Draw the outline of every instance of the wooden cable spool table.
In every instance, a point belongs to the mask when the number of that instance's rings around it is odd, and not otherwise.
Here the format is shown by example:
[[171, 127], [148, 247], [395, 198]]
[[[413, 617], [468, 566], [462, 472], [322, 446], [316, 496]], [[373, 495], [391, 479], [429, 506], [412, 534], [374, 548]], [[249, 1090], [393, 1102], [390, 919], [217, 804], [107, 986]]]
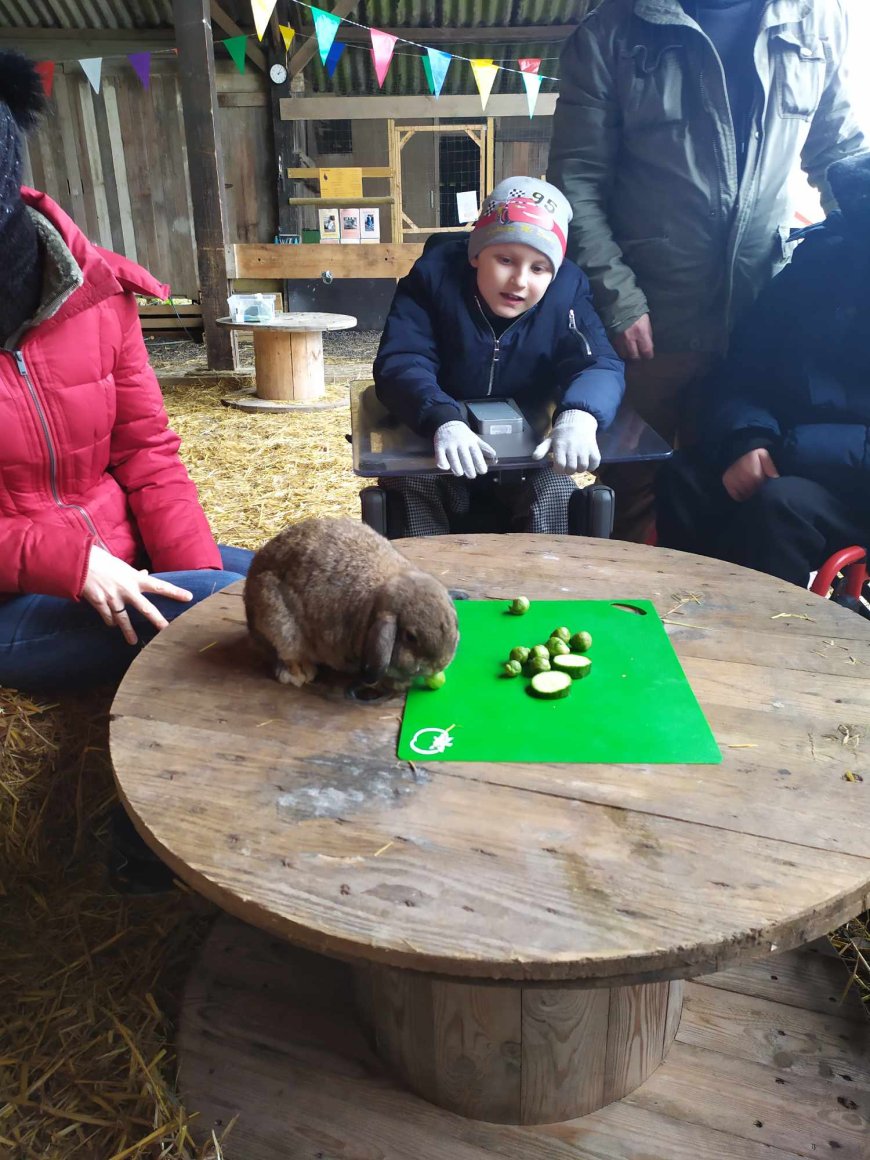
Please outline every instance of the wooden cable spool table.
[[336, 404], [322, 402], [325, 392], [322, 333], [326, 331], [356, 327], [357, 319], [350, 315], [312, 311], [282, 313], [269, 322], [237, 322], [228, 317], [215, 320], [218, 324], [239, 331], [253, 332], [255, 372], [255, 386], [253, 390], [224, 397], [223, 403], [240, 409], [254, 411], [284, 411], [330, 407]]
[[[133, 663], [115, 700], [110, 744], [120, 793], [139, 831], [181, 878], [236, 917], [296, 946], [352, 964], [359, 1012], [389, 1070], [425, 1099], [464, 1116], [506, 1124], [541, 1124], [582, 1116], [634, 1090], [662, 1062], [680, 1021], [682, 980], [804, 944], [866, 908], [870, 878], [870, 804], [867, 787], [846, 779], [842, 731], [869, 717], [870, 627], [857, 616], [784, 582], [721, 562], [640, 545], [572, 537], [464, 535], [398, 541], [402, 553], [474, 599], [650, 599], [665, 619], [673, 645], [724, 754], [722, 765], [471, 764], [398, 762], [395, 752], [402, 700], [359, 703], [339, 680], [296, 690], [277, 685], [247, 643], [240, 584], [222, 591], [173, 622]], [[293, 1123], [292, 1101], [282, 1112]]]

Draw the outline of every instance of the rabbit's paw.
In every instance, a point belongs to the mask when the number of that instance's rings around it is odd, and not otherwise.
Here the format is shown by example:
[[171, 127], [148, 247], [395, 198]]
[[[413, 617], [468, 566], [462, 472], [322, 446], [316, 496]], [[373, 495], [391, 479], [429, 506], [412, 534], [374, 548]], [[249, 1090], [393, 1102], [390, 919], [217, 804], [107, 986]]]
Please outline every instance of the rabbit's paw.
[[300, 687], [314, 680], [317, 672], [317, 666], [307, 661], [295, 661], [288, 664], [278, 661], [275, 666], [275, 676], [279, 683], [292, 685], [296, 687]]

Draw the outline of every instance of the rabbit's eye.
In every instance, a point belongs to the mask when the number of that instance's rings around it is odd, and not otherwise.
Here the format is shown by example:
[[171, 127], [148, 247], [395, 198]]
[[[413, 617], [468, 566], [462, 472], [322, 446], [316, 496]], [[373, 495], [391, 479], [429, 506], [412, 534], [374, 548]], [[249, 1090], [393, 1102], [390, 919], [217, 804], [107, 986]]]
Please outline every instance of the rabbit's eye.
[[417, 643], [417, 634], [412, 630], [407, 629], [403, 631], [403, 637], [406, 643], [412, 645]]

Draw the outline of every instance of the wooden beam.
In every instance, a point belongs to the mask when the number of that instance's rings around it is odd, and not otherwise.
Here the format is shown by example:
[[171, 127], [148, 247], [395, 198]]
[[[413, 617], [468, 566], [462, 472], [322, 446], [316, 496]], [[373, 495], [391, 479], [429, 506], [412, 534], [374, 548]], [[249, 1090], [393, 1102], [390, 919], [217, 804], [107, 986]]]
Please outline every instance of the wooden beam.
[[179, 50], [185, 65], [179, 72], [188, 160], [205, 342], [209, 370], [234, 369], [233, 351], [229, 330], [216, 325], [216, 319], [226, 314], [228, 290], [228, 256], [229, 250], [223, 162], [218, 125], [218, 102], [215, 82], [209, 0], [173, 0], [173, 11]]
[[123, 56], [133, 52], [166, 50], [175, 46], [175, 31], [171, 29], [144, 30], [133, 32], [121, 30], [106, 30], [3, 27], [0, 31], [0, 47], [18, 49], [34, 59], [61, 62], [70, 62], [89, 57]]
[[230, 37], [248, 35], [249, 39], [246, 41], [245, 50], [246, 55], [259, 70], [265, 73], [267, 68], [265, 56], [261, 49], [256, 46], [256, 35], [252, 39], [229, 15], [216, 0], [210, 0], [210, 13], [211, 21]]
[[237, 244], [233, 247], [236, 277], [240, 279], [318, 279], [328, 269], [336, 278], [384, 278], [397, 279], [404, 276], [422, 253], [423, 245], [414, 243], [380, 243], [356, 245], [299, 245]]
[[[523, 26], [475, 28], [413, 28], [379, 27], [397, 38], [424, 46], [470, 44], [536, 44], [561, 42], [576, 30], [576, 25], [523, 25]], [[348, 43], [370, 45], [370, 38], [368, 30], [351, 25], [343, 25], [336, 39]]]
[[[486, 117], [528, 116], [528, 106], [524, 94], [491, 95], [483, 113], [479, 96], [467, 95], [444, 95], [437, 99], [430, 96], [334, 96], [283, 98], [280, 102], [281, 118], [285, 120], [402, 119], [460, 117], [478, 119]], [[552, 116], [556, 102], [556, 93], [540, 93], [536, 107], [536, 117]]]
[[[314, 56], [318, 49], [316, 36], [312, 36], [309, 41], [293, 54], [290, 60], [289, 74], [291, 79], [299, 73]], [[343, 18], [349, 15], [357, 5], [358, 0], [336, 0], [332, 10], [333, 15]]]

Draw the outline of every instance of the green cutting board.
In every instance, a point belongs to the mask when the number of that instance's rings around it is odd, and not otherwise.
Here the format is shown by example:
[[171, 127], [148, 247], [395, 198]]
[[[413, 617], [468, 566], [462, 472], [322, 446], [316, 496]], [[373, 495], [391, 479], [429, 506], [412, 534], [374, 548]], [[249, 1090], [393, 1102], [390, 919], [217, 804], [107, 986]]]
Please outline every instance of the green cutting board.
[[[461, 638], [444, 686], [436, 691], [414, 686], [408, 692], [398, 747], [398, 758], [415, 761], [673, 763], [720, 763], [722, 756], [653, 605], [647, 600], [628, 599], [619, 601], [537, 601], [524, 616], [510, 615], [506, 601], [460, 601], [456, 603]], [[554, 629], [564, 625], [573, 632], [590, 631], [594, 642], [588, 655], [593, 667], [588, 677], [573, 682], [568, 697], [548, 702], [531, 696], [526, 676], [510, 679], [500, 675], [512, 647], [546, 642]]]

